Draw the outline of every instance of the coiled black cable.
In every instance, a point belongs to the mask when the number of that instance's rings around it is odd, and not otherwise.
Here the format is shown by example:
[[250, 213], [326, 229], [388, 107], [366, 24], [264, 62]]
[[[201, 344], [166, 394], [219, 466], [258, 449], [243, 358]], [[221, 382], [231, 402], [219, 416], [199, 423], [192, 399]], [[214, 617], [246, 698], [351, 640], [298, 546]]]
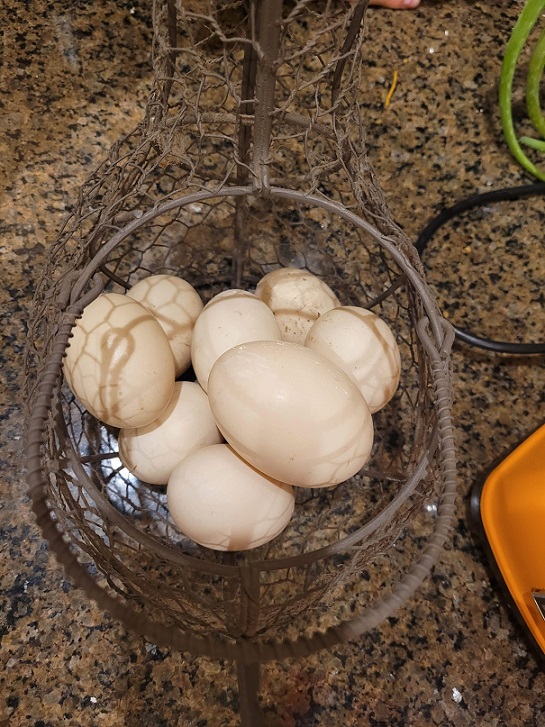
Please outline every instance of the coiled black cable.
[[[416, 241], [415, 246], [421, 257], [433, 236], [445, 223], [466, 211], [492, 203], [507, 201], [516, 201], [528, 197], [541, 195], [545, 194], [545, 182], [539, 182], [530, 184], [473, 195], [443, 210], [429, 222], [419, 235]], [[493, 340], [476, 335], [465, 329], [453, 325], [456, 338], [466, 343], [492, 352], [522, 355], [545, 353], [545, 343], [515, 343]]]

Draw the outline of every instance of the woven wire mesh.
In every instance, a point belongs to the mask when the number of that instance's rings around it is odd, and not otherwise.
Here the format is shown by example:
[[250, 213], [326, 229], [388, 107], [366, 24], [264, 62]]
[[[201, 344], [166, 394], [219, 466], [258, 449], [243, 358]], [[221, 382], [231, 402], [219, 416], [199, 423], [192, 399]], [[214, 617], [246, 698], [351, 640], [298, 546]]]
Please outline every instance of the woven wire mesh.
[[[126, 607], [124, 619], [171, 642], [181, 633], [220, 643], [298, 638], [349, 620], [355, 609], [365, 612], [413, 566], [437, 527], [433, 508], [452, 484], [447, 436], [450, 383], [446, 329], [422, 279], [419, 262], [408, 240], [392, 219], [366, 155], [364, 126], [359, 105], [364, 68], [363, 2], [356, 6], [335, 2], [172, 2], [154, 4], [154, 79], [143, 123], [113, 146], [108, 157], [82, 187], [75, 208], [52, 247], [35, 297], [27, 359], [29, 439], [35, 448], [28, 474], [39, 521], [73, 574], [102, 603], [106, 594]], [[343, 304], [371, 307], [392, 327], [401, 350], [401, 383], [392, 403], [374, 416], [376, 445], [364, 471], [334, 489], [298, 490], [295, 515], [284, 532], [268, 544], [244, 553], [220, 553], [195, 545], [179, 531], [167, 513], [165, 489], [140, 482], [123, 467], [118, 457], [117, 430], [92, 419], [62, 381], [62, 362], [72, 326], [86, 304], [104, 290], [122, 292], [148, 274], [171, 273], [189, 280], [205, 301], [228, 286], [252, 289], [264, 274], [280, 266], [300, 267], [317, 275], [331, 286]]]

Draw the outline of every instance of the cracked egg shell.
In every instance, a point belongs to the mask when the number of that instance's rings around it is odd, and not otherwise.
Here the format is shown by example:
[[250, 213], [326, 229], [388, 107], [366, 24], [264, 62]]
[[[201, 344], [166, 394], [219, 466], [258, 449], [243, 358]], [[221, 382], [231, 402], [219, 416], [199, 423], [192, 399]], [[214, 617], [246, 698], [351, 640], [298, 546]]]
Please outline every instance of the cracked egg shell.
[[343, 306], [327, 312], [311, 327], [304, 344], [314, 351], [330, 359], [354, 379], [367, 402], [372, 413], [379, 411], [393, 398], [399, 384], [401, 364], [399, 348], [393, 333], [387, 323], [371, 311], [355, 306]]
[[127, 295], [144, 305], [157, 319], [167, 336], [174, 356], [177, 377], [181, 376], [191, 365], [191, 341], [194, 324], [203, 308], [203, 302], [200, 296], [190, 283], [177, 276], [164, 274], [146, 276], [127, 291]]
[[90, 413], [101, 421], [114, 427], [125, 428], [145, 426], [158, 417], [168, 404], [174, 388], [175, 378], [174, 360], [166, 334], [152, 314], [140, 303], [122, 294], [106, 293], [100, 295], [86, 307], [74, 326], [64, 362], [65, 378], [73, 393]]
[[311, 327], [317, 319], [326, 312], [341, 305], [339, 300], [331, 288], [323, 281], [315, 275], [303, 269], [284, 267], [268, 272], [258, 283], [256, 287], [256, 294], [273, 311], [280, 327], [283, 340], [295, 343], [304, 344], [305, 338]]

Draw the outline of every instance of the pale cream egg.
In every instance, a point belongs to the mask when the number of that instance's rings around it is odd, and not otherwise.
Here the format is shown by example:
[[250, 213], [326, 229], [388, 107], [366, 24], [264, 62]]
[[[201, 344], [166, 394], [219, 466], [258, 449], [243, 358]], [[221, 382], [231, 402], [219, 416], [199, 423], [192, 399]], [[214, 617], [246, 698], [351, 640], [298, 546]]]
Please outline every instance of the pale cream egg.
[[144, 426], [158, 417], [168, 405], [175, 383], [175, 365], [168, 339], [156, 318], [141, 304], [129, 297], [114, 292], [100, 295], [85, 308], [72, 331], [64, 363], [65, 378], [73, 393], [90, 413], [104, 423], [121, 428]]
[[305, 345], [312, 350], [330, 359], [354, 379], [367, 402], [372, 413], [379, 411], [391, 400], [399, 384], [401, 363], [400, 352], [394, 334], [386, 322], [369, 310], [354, 306], [343, 306], [327, 312], [313, 325], [306, 338]]
[[223, 353], [237, 344], [257, 340], [281, 340], [280, 329], [273, 313], [257, 296], [250, 292], [237, 289], [230, 289], [217, 294], [205, 305], [195, 324], [192, 341], [191, 352], [193, 367], [198, 381], [205, 391], [207, 390], [209, 373], [216, 359]]
[[119, 455], [123, 464], [133, 475], [147, 483], [157, 485], [166, 485], [173, 470], [184, 458], [201, 447], [219, 443], [223, 441], [210, 409], [207, 396], [198, 383], [186, 381], [175, 383], [174, 391], [167, 407], [159, 417], [145, 427], [121, 430], [118, 437]]
[[318, 277], [305, 270], [294, 268], [278, 268], [265, 275], [258, 283], [256, 287], [256, 294], [273, 311], [280, 326], [283, 340], [303, 344], [306, 336], [314, 322], [324, 313], [341, 304], [332, 289]]
[[202, 546], [221, 551], [239, 551], [255, 548], [268, 542], [281, 533], [289, 522], [294, 510], [294, 495], [292, 486], [274, 480], [255, 470], [226, 444], [217, 444], [200, 449], [187, 457], [174, 470], [167, 485], [167, 503], [170, 514], [174, 522], [185, 535]]
[[218, 358], [210, 373], [208, 390], [210, 405], [219, 428], [228, 443], [246, 460], [259, 470], [278, 480], [303, 487], [314, 487], [334, 485], [351, 478], [369, 459], [373, 442], [373, 422], [367, 403], [353, 380], [330, 360], [301, 345], [282, 341], [257, 341], [234, 347]]
[[191, 341], [194, 324], [204, 305], [200, 296], [193, 286], [185, 280], [174, 275], [164, 274], [156, 274], [142, 279], [127, 291], [127, 295], [144, 305], [156, 318], [167, 335], [174, 357], [176, 368], [176, 378], [184, 373], [191, 364]]

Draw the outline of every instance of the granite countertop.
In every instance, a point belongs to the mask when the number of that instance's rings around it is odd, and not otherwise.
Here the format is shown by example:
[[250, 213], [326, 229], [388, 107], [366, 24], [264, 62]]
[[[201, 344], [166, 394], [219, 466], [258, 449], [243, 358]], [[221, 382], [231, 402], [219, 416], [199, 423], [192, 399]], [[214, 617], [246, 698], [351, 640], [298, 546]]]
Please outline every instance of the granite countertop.
[[[0, 613], [0, 725], [44, 727], [143, 725], [226, 726], [238, 724], [236, 678], [232, 665], [156, 648], [102, 613], [68, 582], [41, 538], [27, 500], [23, 473], [22, 354], [25, 342], [25, 324], [44, 255], [85, 178], [121, 134], [131, 129], [141, 117], [149, 82], [150, 9], [147, 0], [84, 3], [6, 0], [0, 9], [4, 51], [0, 94], [1, 302]], [[471, 487], [489, 465], [543, 421], [545, 394], [544, 359], [494, 355], [454, 344], [455, 400], [453, 409], [459, 465], [459, 495], [452, 537], [439, 564], [415, 597], [388, 622], [356, 642], [304, 659], [268, 664], [263, 668], [262, 699], [268, 726], [324, 725], [525, 727], [540, 724], [545, 708], [545, 677], [503, 601], [469, 526], [468, 505]], [[497, 87], [503, 49], [522, 2], [492, 3], [482, 0], [423, 0], [420, 10], [411, 13], [371, 10], [368, 16], [369, 61], [365, 108], [371, 157], [390, 206], [402, 227], [413, 237], [441, 207], [472, 193], [529, 181], [506, 148], [498, 122]], [[425, 259], [431, 281], [447, 316], [482, 333], [504, 338], [538, 340], [543, 331], [542, 199], [496, 207], [454, 227], [432, 243]], [[383, 105], [395, 69], [400, 76], [389, 107]]]

